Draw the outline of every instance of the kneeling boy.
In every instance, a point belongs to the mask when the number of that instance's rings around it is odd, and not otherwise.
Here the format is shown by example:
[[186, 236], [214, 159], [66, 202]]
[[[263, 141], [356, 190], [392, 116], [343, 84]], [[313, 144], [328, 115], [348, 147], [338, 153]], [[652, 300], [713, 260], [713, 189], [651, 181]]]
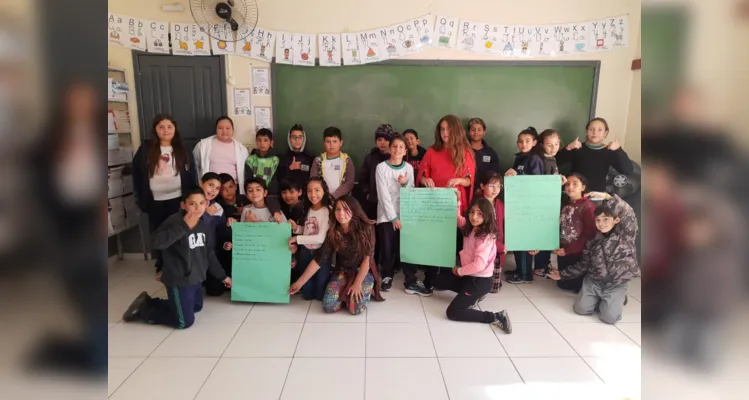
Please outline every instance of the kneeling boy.
[[196, 313], [203, 308], [202, 282], [206, 279], [206, 272], [223, 282], [226, 287], [231, 287], [231, 278], [227, 277], [216, 257], [214, 250], [208, 243], [208, 235], [213, 233], [206, 220], [206, 211], [207, 201], [202, 188], [185, 192], [181, 205], [182, 210], [168, 218], [153, 234], [153, 248], [163, 251], [164, 262], [161, 279], [166, 288], [168, 299], [151, 298], [146, 292], [141, 293], [128, 308], [123, 317], [124, 322], [142, 321], [154, 324], [168, 325], [180, 329], [189, 328], [194, 322]]
[[587, 273], [584, 279], [582, 287], [574, 304], [574, 312], [583, 315], [590, 315], [598, 311], [600, 320], [611, 325], [621, 320], [623, 306], [627, 303], [626, 293], [629, 281], [641, 274], [636, 255], [637, 220], [633, 209], [623, 200], [617, 196], [604, 193], [590, 192], [586, 196], [605, 200], [595, 211], [595, 223], [598, 230], [596, 237], [587, 243], [581, 261], [563, 271], [555, 271], [548, 276], [553, 280], [572, 279]]

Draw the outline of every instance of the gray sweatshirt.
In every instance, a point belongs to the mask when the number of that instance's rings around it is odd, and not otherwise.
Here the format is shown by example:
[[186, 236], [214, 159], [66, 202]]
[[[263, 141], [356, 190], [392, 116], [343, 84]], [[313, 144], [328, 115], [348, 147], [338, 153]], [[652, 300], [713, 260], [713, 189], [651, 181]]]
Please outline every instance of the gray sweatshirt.
[[164, 261], [161, 281], [167, 286], [185, 287], [201, 283], [206, 279], [207, 271], [218, 280], [224, 280], [227, 276], [216, 257], [213, 244], [214, 240], [209, 244], [208, 235], [213, 233], [204, 216], [200, 218], [196, 226], [191, 230], [183, 219], [186, 212], [180, 211], [167, 219], [153, 234], [152, 245], [154, 249], [161, 250]]

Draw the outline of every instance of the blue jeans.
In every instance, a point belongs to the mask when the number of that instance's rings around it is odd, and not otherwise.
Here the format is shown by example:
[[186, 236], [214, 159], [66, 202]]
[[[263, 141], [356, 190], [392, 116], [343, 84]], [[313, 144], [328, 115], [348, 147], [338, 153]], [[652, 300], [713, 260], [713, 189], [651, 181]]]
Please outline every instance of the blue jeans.
[[[305, 300], [317, 300], [322, 301], [329, 280], [331, 275], [331, 265], [326, 263], [320, 265], [320, 269], [302, 286], [302, 295]], [[295, 268], [303, 274], [313, 259], [313, 251], [303, 246], [299, 246], [297, 254], [297, 264]]]

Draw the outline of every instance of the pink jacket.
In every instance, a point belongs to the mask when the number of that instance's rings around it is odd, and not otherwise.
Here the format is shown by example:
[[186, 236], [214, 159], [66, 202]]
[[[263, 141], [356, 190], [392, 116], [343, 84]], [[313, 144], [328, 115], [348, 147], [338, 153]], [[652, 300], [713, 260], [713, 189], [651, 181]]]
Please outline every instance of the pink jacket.
[[[463, 238], [463, 250], [459, 252], [461, 266], [457, 271], [460, 276], [492, 277], [494, 270], [494, 262], [497, 255], [497, 239], [492, 235], [487, 236], [480, 238], [476, 238], [474, 233], [468, 236]], [[466, 219], [458, 214], [458, 224], [460, 228], [466, 223]]]

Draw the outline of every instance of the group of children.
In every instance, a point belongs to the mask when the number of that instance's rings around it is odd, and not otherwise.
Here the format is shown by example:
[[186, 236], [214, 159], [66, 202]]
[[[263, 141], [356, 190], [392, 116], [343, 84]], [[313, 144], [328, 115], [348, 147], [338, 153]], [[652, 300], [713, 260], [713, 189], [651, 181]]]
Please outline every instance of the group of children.
[[[599, 312], [603, 322], [614, 323], [620, 319], [628, 281], [639, 274], [634, 245], [638, 226], [633, 211], [621, 198], [604, 193], [606, 175], [612, 167], [624, 174], [631, 170], [631, 163], [616, 141], [603, 145], [609, 126], [601, 117], [588, 122], [586, 145], [576, 140], [560, 151], [560, 134], [550, 128], [539, 135], [532, 126], [518, 134], [516, 158], [511, 169], [501, 174], [496, 152], [485, 142], [486, 124], [476, 117], [459, 133], [469, 142], [475, 155], [477, 191], [472, 200], [459, 198], [457, 221], [461, 231], [460, 264], [449, 273], [428, 267], [425, 282], [416, 280], [417, 266], [399, 261], [400, 207], [400, 188], [413, 187], [424, 154], [417, 132], [409, 128], [401, 135], [385, 123], [375, 130], [375, 148], [366, 156], [358, 177], [358, 200], [351, 195], [356, 175], [352, 159], [341, 150], [343, 140], [341, 130], [332, 126], [323, 131], [325, 152], [315, 158], [305, 152], [306, 135], [302, 125], [294, 125], [288, 133], [289, 150], [279, 157], [273, 150], [273, 132], [264, 128], [256, 133], [256, 145], [246, 163], [245, 197], [238, 194], [237, 182], [228, 174], [205, 173], [199, 189], [184, 194], [180, 212], [167, 220], [154, 233], [154, 248], [163, 249], [165, 261], [160, 278], [167, 288], [168, 300], [153, 299], [145, 292], [138, 296], [122, 317], [126, 321], [142, 320], [186, 329], [202, 306], [202, 283], [208, 295], [220, 295], [231, 286], [231, 224], [238, 221], [290, 223], [292, 235], [288, 243], [293, 255], [289, 294], [300, 292], [305, 299], [322, 301], [325, 312], [335, 312], [345, 307], [353, 314], [360, 314], [371, 300], [382, 301], [381, 292], [391, 291], [395, 270], [403, 269], [406, 293], [430, 296], [436, 290], [451, 290], [458, 293], [446, 311], [451, 320], [493, 323], [509, 334], [512, 330], [507, 312], [478, 311], [474, 306], [487, 294], [501, 289], [501, 272], [507, 250], [504, 244], [504, 207], [500, 196], [504, 175], [560, 174], [556, 162], [572, 164], [572, 173], [559, 179], [566, 195], [560, 218], [560, 248], [553, 251], [557, 256], [559, 271], [550, 269], [551, 251], [514, 251], [517, 269], [506, 281], [513, 283], [527, 283], [535, 276], [558, 280], [561, 288], [580, 292], [573, 308], [580, 314]], [[596, 208], [592, 200], [603, 203]], [[461, 200], [471, 204], [461, 207]]]

